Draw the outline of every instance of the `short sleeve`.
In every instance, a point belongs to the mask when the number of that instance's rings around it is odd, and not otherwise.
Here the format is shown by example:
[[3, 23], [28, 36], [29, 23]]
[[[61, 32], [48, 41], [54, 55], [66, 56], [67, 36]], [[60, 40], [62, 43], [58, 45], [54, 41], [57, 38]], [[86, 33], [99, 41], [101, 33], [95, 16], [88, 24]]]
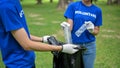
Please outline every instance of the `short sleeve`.
[[100, 8], [97, 12], [96, 21], [95, 26], [102, 26], [102, 12]]
[[[0, 8], [0, 10], [3, 10], [1, 11], [0, 12], [0, 16], [2, 20], [3, 27], [4, 27], [6, 32], [19, 29], [20, 28], [22, 28], [22, 25], [20, 19], [21, 21], [19, 14], [14, 6], [9, 5], [7, 6], [3, 7], [5, 8]], [[8, 8], [8, 6], [9, 6], [9, 7]]]
[[67, 18], [73, 19], [74, 15], [74, 7], [73, 9], [74, 5], [73, 4], [75, 3], [70, 3], [67, 8], [64, 14], [64, 17]]

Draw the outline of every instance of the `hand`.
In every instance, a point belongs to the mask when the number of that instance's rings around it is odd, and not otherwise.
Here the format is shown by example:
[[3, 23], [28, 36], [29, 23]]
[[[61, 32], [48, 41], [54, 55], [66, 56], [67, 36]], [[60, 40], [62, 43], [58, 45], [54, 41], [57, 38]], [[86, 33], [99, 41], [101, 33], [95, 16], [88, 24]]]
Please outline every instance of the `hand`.
[[65, 44], [61, 47], [63, 47], [62, 52], [70, 54], [73, 54], [77, 52], [78, 51], [77, 47], [79, 46], [72, 44]]
[[43, 35], [42, 40], [45, 44], [46, 43], [48, 42], [48, 38], [51, 36], [46, 36], [48, 35], [44, 36]]
[[92, 33], [94, 32], [94, 24], [90, 21], [85, 21], [85, 24], [88, 26], [86, 27], [89, 32]]

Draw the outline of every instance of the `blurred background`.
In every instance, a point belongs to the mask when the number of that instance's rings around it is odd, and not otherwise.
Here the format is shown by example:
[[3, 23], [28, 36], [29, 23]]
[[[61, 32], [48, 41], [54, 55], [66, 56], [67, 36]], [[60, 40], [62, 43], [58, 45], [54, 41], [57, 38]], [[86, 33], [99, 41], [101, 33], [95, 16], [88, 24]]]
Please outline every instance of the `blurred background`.
[[[99, 35], [96, 36], [97, 40], [97, 55], [95, 63], [95, 68], [120, 68], [120, 33], [120, 0], [93, 0], [93, 4], [97, 5], [98, 6], [102, 9], [103, 17], [103, 26], [101, 27]], [[30, 33], [34, 35], [41, 36], [48, 35], [52, 35], [56, 37], [56, 39], [64, 42], [64, 34], [61, 28], [60, 23], [61, 23], [66, 20], [65, 19], [63, 16], [65, 10], [70, 2], [77, 1], [81, 1], [79, 0], [21, 0], [21, 2], [24, 12], [26, 16], [27, 23], [29, 27]], [[36, 68], [52, 68], [52, 61], [53, 55], [50, 53], [52, 52], [35, 52], [36, 54]], [[4, 68], [4, 65], [1, 58], [2, 57], [0, 54], [0, 68]]]

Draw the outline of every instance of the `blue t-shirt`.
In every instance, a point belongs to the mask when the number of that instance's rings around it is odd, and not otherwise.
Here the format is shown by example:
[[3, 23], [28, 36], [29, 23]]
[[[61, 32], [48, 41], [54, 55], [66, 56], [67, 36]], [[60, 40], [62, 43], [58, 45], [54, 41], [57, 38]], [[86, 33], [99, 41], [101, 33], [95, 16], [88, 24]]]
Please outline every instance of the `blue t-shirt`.
[[21, 6], [19, 1], [21, 0], [0, 0], [0, 47], [2, 55], [2, 58], [6, 66], [10, 68], [31, 68], [34, 64], [35, 59], [35, 55], [33, 51], [27, 51], [23, 49], [20, 45], [14, 38], [11, 33], [11, 31], [21, 29], [19, 28], [23, 28], [25, 29], [27, 33], [29, 38], [30, 38], [30, 36], [26, 22], [25, 18], [24, 13]]
[[93, 35], [87, 30], [86, 30], [83, 32], [82, 32], [80, 36], [78, 36], [76, 35], [76, 31], [83, 25], [85, 21], [90, 21], [96, 26], [101, 26], [102, 24], [102, 13], [101, 9], [96, 6], [92, 4], [91, 6], [87, 6], [82, 3], [82, 1], [77, 1], [79, 2], [74, 2], [69, 5], [64, 14], [64, 17], [70, 19], [74, 20], [73, 21], [73, 28], [71, 32], [72, 40], [73, 43], [77, 44], [82, 43], [86, 43], [91, 42], [96, 40], [94, 39], [96, 39], [94, 35]]

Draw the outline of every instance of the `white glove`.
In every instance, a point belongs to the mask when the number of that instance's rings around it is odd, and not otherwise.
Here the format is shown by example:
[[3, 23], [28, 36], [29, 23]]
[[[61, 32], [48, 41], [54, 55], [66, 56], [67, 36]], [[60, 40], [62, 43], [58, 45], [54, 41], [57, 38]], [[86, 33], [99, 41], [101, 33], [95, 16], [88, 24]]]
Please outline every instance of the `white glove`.
[[77, 47], [79, 46], [72, 44], [64, 44], [62, 47], [62, 52], [70, 54], [73, 54], [77, 52], [78, 51]]
[[92, 33], [94, 32], [94, 24], [90, 21], [85, 21], [86, 27], [89, 32]]
[[48, 38], [51, 36], [46, 36], [48, 35], [44, 36], [43, 35], [42, 40], [45, 44], [46, 43], [48, 42]]

